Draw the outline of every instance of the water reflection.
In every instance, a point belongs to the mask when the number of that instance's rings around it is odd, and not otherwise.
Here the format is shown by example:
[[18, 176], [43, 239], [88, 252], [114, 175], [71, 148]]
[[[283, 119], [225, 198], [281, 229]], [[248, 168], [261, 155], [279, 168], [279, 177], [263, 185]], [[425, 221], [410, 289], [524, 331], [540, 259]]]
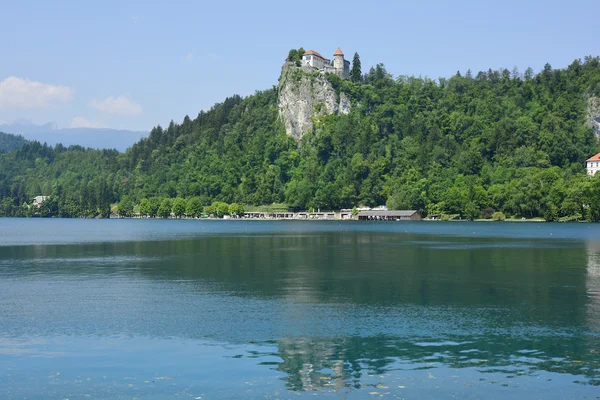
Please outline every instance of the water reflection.
[[[586, 384], [600, 386], [600, 380], [598, 374], [600, 363], [592, 348], [588, 348], [589, 355], [580, 359], [563, 354], [562, 358], [557, 356], [556, 347], [569, 347], [568, 343], [550, 345], [534, 346], [530, 340], [512, 340], [508, 347], [504, 337], [489, 338], [464, 342], [441, 342], [417, 343], [405, 339], [379, 336], [366, 338], [326, 339], [305, 338], [281, 340], [277, 343], [278, 351], [272, 354], [284, 359], [276, 368], [287, 374], [285, 381], [290, 390], [314, 390], [330, 387], [337, 388], [360, 388], [371, 381], [370, 377], [391, 376], [401, 376], [403, 371], [433, 370], [442, 367], [453, 368], [459, 375], [461, 369], [474, 370], [483, 374], [492, 374], [499, 373], [503, 377], [513, 378], [515, 377], [538, 376], [540, 371], [559, 374], [569, 374], [583, 377], [580, 382]], [[539, 338], [537, 343], [544, 341], [548, 338]], [[590, 345], [596, 346], [600, 343], [596, 341]]]
[[587, 241], [586, 246], [588, 261], [586, 275], [586, 288], [589, 300], [587, 310], [588, 318], [588, 322], [590, 329], [596, 332], [600, 332], [600, 241]]
[[242, 354], [242, 358], [253, 358], [262, 369], [282, 372], [287, 389], [297, 391], [357, 389], [376, 384], [375, 376], [445, 368], [508, 376], [532, 376], [541, 371], [578, 377], [584, 384], [598, 385], [600, 371], [600, 241], [460, 237], [367, 231], [363, 232], [307, 232], [275, 235], [207, 236], [181, 240], [0, 247], [0, 336], [13, 338], [70, 335], [74, 337], [104, 338], [119, 335], [167, 340], [216, 341], [243, 346], [259, 346]]

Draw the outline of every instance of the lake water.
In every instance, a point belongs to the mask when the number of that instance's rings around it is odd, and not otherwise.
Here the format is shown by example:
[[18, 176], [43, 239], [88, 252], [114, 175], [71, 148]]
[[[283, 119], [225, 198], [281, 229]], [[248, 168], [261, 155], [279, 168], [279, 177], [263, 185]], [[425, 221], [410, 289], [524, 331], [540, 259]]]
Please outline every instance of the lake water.
[[350, 398], [515, 399], [600, 398], [600, 225], [517, 223], [226, 221], [0, 219], [0, 399], [75, 399], [254, 398], [277, 399], [319, 396]]

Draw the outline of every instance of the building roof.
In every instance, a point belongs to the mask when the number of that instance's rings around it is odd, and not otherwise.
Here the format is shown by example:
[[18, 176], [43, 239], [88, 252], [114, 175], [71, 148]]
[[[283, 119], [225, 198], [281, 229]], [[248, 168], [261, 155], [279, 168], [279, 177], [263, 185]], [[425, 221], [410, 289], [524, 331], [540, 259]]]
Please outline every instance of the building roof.
[[596, 161], [600, 161], [600, 153], [597, 154], [586, 160], [586, 162]]
[[358, 213], [358, 216], [378, 216], [399, 217], [409, 217], [413, 215], [418, 212], [415, 210], [372, 210], [368, 211], [362, 211]]
[[301, 56], [310, 55], [314, 55], [324, 60], [329, 60], [328, 58], [324, 57], [317, 52], [313, 50], [308, 50]]
[[334, 54], [334, 56], [337, 55], [341, 55], [343, 56], [344, 54], [339, 47], [338, 47]]
[[43, 196], [39, 195], [41, 196], [35, 196], [33, 200], [34, 203], [40, 203], [44, 201], [50, 197], [48, 196]]

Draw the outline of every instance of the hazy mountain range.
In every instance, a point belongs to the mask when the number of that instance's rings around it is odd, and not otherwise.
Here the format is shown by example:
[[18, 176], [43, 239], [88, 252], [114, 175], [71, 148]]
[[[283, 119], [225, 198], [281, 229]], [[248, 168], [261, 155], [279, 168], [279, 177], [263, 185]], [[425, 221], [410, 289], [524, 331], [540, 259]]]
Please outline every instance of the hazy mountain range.
[[120, 130], [105, 128], [69, 128], [59, 129], [57, 125], [51, 122], [43, 125], [38, 125], [17, 122], [9, 124], [0, 124], [0, 132], [22, 135], [26, 140], [34, 140], [51, 145], [55, 145], [61, 142], [64, 146], [77, 145], [99, 149], [108, 148], [113, 148], [120, 151], [124, 151], [143, 137], [147, 136], [149, 132], [143, 131]]

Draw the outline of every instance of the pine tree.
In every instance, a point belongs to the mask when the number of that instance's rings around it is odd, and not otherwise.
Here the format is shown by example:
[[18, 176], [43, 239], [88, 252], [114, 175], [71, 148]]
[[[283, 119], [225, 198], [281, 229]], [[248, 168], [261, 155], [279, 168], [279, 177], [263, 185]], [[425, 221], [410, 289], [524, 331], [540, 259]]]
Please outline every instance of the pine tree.
[[362, 79], [362, 75], [360, 58], [358, 54], [359, 53], [355, 53], [353, 58], [352, 67], [350, 74], [350, 78], [352, 82], [356, 83], [360, 83]]

